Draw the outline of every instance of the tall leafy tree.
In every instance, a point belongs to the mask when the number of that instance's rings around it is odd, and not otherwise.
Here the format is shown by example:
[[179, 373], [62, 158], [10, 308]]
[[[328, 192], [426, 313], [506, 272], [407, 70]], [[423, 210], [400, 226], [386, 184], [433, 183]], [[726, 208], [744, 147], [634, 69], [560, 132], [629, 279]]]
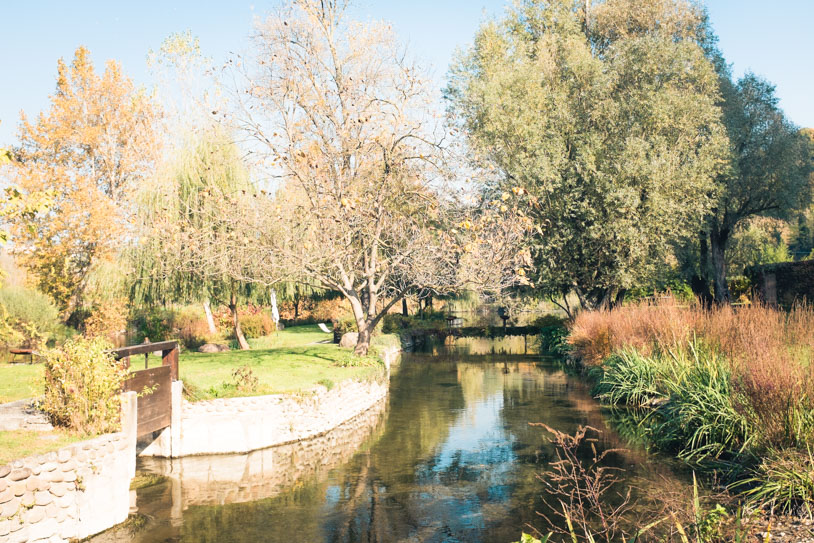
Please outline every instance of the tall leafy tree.
[[[302, 0], [283, 7], [258, 26], [255, 42], [256, 58], [235, 60], [233, 76], [243, 82], [238, 90], [234, 120], [251, 139], [251, 147], [283, 184], [276, 198], [268, 202], [256, 231], [261, 233], [256, 260], [273, 268], [281, 257], [293, 274], [326, 289], [338, 291], [349, 301], [358, 328], [357, 354], [367, 353], [373, 330], [384, 314], [410, 290], [427, 288], [439, 291], [450, 288], [456, 278], [456, 244], [446, 231], [448, 216], [440, 191], [445, 173], [443, 143], [445, 134], [433, 108], [428, 77], [406, 56], [388, 24], [350, 21], [345, 0]], [[507, 259], [489, 272], [496, 278], [511, 270], [511, 261]], [[494, 246], [488, 256], [498, 258], [505, 246]]]
[[808, 138], [784, 114], [778, 104], [774, 86], [750, 72], [734, 83], [725, 72], [721, 79], [724, 119], [729, 141], [728, 167], [717, 177], [722, 190], [710, 214], [701, 244], [701, 272], [711, 274], [714, 291], [714, 299], [719, 303], [729, 302], [726, 251], [736, 227], [744, 220], [758, 216], [783, 218], [807, 205], [811, 197], [811, 161]]
[[116, 62], [109, 60], [102, 75], [95, 72], [88, 49], [79, 47], [71, 64], [59, 60], [56, 92], [50, 97], [50, 107], [32, 122], [23, 114], [19, 132], [19, 146], [15, 149], [18, 161], [14, 177], [24, 192], [34, 194], [47, 192], [53, 195], [48, 211], [15, 224], [15, 247], [21, 254], [21, 262], [37, 279], [39, 288], [53, 297], [62, 308], [69, 311], [80, 303], [88, 274], [96, 262], [116, 254], [131, 231], [133, 214], [132, 198], [136, 189], [152, 172], [156, 150], [154, 124], [159, 113], [148, 94], [135, 87]]
[[[242, 350], [250, 348], [240, 327], [238, 307], [240, 300], [250, 296], [257, 290], [253, 283], [242, 279], [248, 277], [252, 259], [250, 252], [252, 248], [244, 226], [250, 218], [244, 214], [246, 198], [253, 198], [249, 174], [235, 145], [224, 130], [214, 125], [191, 141], [166, 176], [158, 176], [155, 184], [143, 192], [140, 216], [144, 219], [145, 228], [134, 256], [135, 272], [131, 296], [137, 303], [146, 304], [173, 302], [202, 302], [206, 307], [211, 299], [228, 306], [232, 316], [233, 332]], [[234, 249], [237, 245], [242, 247], [240, 253]], [[223, 216], [230, 216], [230, 221], [224, 221]], [[235, 210], [231, 215], [223, 210]]]
[[705, 55], [706, 39], [704, 15], [691, 3], [680, 0], [608, 0], [591, 8], [590, 2], [567, 0], [522, 0], [509, 9], [503, 20], [482, 25], [471, 48], [452, 66], [447, 94], [452, 110], [482, 166], [497, 166], [498, 176], [485, 190], [491, 191], [522, 187], [531, 195], [536, 234], [533, 243], [536, 285], [553, 299], [574, 291], [585, 308], [614, 304], [627, 289], [646, 280], [669, 251], [671, 242], [696, 229], [714, 202], [715, 178], [724, 156], [726, 142], [720, 119], [717, 73]]

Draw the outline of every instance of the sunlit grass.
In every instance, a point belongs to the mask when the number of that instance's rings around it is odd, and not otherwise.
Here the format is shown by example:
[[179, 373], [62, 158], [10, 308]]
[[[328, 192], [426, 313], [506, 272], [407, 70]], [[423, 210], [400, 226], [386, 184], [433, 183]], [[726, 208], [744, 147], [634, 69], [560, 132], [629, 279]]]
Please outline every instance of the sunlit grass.
[[23, 399], [36, 397], [42, 395], [42, 380], [43, 368], [42, 364], [36, 364], [18, 363], [14, 364], [0, 363], [0, 403], [4, 403]]
[[7, 464], [13, 460], [29, 456], [42, 454], [56, 450], [67, 445], [88, 438], [61, 430], [55, 430], [48, 432], [41, 432], [26, 430], [15, 430], [13, 431], [0, 431], [0, 466]]

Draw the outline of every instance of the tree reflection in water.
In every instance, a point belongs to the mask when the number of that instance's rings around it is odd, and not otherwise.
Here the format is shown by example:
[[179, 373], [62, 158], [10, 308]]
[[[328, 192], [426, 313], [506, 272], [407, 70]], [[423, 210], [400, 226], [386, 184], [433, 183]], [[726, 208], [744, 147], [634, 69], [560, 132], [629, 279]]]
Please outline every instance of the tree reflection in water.
[[[605, 416], [579, 380], [567, 376], [554, 362], [519, 356], [468, 357], [458, 354], [446, 357], [406, 356], [392, 377], [389, 404], [367, 413], [364, 420], [328, 435], [321, 444], [298, 444], [287, 449], [259, 451], [253, 461], [241, 456], [142, 464], [142, 469], [169, 475], [165, 483], [139, 492], [138, 509], [151, 519], [136, 533], [107, 535], [137, 541], [313, 541], [336, 542], [375, 541], [514, 541], [526, 522], [545, 530], [535, 512], [543, 507], [539, 476], [555, 453], [538, 428], [530, 427], [528, 422], [543, 422], [569, 434], [585, 423], [602, 430], [595, 445], [600, 449], [626, 446], [606, 425]], [[629, 482], [635, 478], [673, 477], [664, 467], [659, 471], [640, 450], [609, 455], [609, 462], [625, 469]]]

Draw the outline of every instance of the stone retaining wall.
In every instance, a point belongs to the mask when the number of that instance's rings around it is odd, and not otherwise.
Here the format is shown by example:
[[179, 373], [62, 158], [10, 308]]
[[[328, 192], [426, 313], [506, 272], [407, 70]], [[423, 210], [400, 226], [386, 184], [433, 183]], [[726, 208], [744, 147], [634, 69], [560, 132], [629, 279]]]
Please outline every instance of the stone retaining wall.
[[334, 468], [348, 461], [364, 443], [374, 440], [383, 428], [382, 424], [386, 407], [386, 399], [382, 399], [366, 411], [326, 433], [313, 438], [289, 444], [238, 455], [195, 456], [172, 459], [143, 459], [141, 463], [142, 471], [170, 477], [172, 491], [163, 496], [173, 502], [164, 506], [171, 511], [181, 512], [192, 506], [250, 502], [275, 496], [302, 479], [313, 477], [323, 478]]
[[0, 467], [0, 542], [9, 543], [36, 541], [61, 541], [84, 538], [127, 520], [130, 504], [130, 482], [135, 474], [136, 414], [136, 393], [123, 394], [123, 431], [70, 445], [51, 453], [23, 458]]
[[141, 451], [140, 456], [175, 457], [215, 454], [239, 454], [311, 438], [324, 433], [368, 410], [388, 394], [389, 368], [399, 355], [398, 349], [390, 349], [384, 355], [388, 376], [372, 381], [346, 381], [330, 389], [319, 387], [312, 393], [301, 395], [278, 395], [210, 400], [192, 403], [181, 400], [180, 387], [173, 397], [180, 409], [173, 408], [173, 426], [163, 431], [161, 435]]

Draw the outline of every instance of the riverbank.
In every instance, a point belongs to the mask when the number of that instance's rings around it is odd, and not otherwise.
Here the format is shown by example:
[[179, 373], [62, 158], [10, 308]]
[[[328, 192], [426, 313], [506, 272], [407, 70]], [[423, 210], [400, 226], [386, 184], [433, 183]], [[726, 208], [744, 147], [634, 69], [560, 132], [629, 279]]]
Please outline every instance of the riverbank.
[[787, 514], [811, 516], [814, 503], [814, 461], [809, 452], [814, 444], [814, 310], [801, 305], [788, 313], [764, 307], [722, 308], [706, 311], [697, 307], [681, 307], [673, 300], [657, 304], [633, 304], [610, 311], [585, 312], [578, 315], [567, 336], [572, 358], [583, 365], [583, 372], [593, 384], [592, 395], [615, 410], [615, 419], [629, 430], [628, 435], [649, 447], [677, 457], [727, 487], [737, 500], [752, 509]]

